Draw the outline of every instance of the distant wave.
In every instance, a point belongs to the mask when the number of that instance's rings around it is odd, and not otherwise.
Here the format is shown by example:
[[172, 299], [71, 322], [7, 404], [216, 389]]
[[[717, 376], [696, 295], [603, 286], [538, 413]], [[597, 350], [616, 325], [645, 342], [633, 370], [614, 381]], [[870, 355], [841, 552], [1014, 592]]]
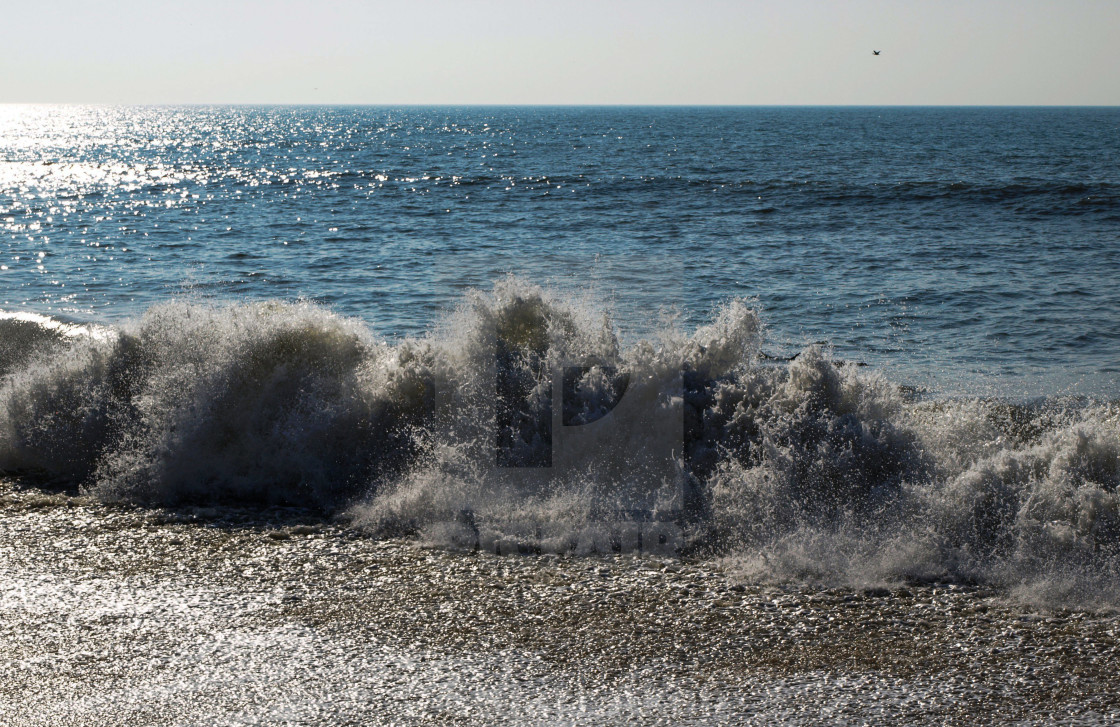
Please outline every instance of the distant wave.
[[1005, 205], [1019, 211], [1079, 215], [1117, 212], [1120, 208], [1120, 188], [1112, 182], [1059, 179], [1016, 179], [1012, 181], [973, 182], [950, 178], [878, 182], [866, 179], [741, 177], [703, 174], [690, 175], [565, 174], [536, 175], [482, 174], [400, 174], [374, 168], [332, 168], [299, 170], [231, 167], [225, 163], [192, 161], [182, 165], [79, 162], [0, 161], [0, 188], [24, 184], [47, 189], [81, 191], [84, 196], [122, 187], [155, 192], [222, 179], [254, 185], [266, 184], [275, 189], [385, 187], [424, 193], [437, 189], [492, 190], [515, 193], [581, 189], [592, 195], [664, 194], [690, 192], [777, 197], [766, 201], [794, 205], [825, 203], [892, 205], [901, 202], [945, 201]]
[[[624, 547], [618, 535], [624, 522], [673, 524], [683, 552], [719, 558], [753, 578], [857, 583], [944, 579], [997, 584], [1039, 603], [1120, 607], [1120, 407], [1116, 403], [1053, 398], [1023, 405], [999, 400], [918, 400], [874, 371], [833, 361], [825, 348], [811, 346], [788, 362], [766, 359], [758, 314], [742, 301], [728, 301], [707, 324], [689, 333], [668, 322], [651, 338], [623, 348], [607, 312], [512, 278], [470, 295], [426, 337], [390, 344], [377, 339], [364, 325], [312, 305], [275, 302], [215, 306], [180, 301], [154, 307], [138, 320], [109, 330], [23, 313], [0, 315], [0, 471], [73, 485], [103, 500], [163, 505], [236, 502], [287, 503], [333, 511], [373, 534], [406, 534], [451, 546], [594, 550]], [[558, 467], [555, 451], [566, 432], [593, 430], [611, 431], [610, 450], [581, 445]], [[680, 419], [678, 429], [656, 435], [649, 419], [621, 416], [622, 402]]]

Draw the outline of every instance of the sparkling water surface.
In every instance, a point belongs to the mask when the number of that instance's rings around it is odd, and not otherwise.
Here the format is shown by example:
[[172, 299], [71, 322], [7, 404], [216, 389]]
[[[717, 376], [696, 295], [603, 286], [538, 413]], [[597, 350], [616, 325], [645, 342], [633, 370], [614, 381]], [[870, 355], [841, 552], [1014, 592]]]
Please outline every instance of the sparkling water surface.
[[[0, 724], [182, 724], [1116, 724], [1120, 712], [1114, 681], [1120, 659], [1120, 252], [1119, 109], [86, 107], [0, 106], [0, 655]], [[572, 395], [546, 397], [549, 365], [590, 362]], [[643, 416], [620, 416], [634, 402], [681, 415], [670, 448]], [[569, 412], [582, 430], [606, 424], [605, 446], [561, 446]], [[677, 488], [655, 476], [668, 449]], [[552, 457], [550, 469], [513, 466]]]
[[6, 106], [0, 110], [0, 307], [107, 323], [136, 316], [152, 305], [179, 296], [223, 300], [307, 298], [364, 320], [385, 338], [421, 334], [472, 287], [486, 288], [509, 272], [610, 308], [625, 336], [647, 335], [675, 311], [687, 326], [706, 320], [718, 301], [739, 296], [756, 298], [770, 331], [770, 354], [790, 354], [811, 341], [830, 341], [838, 357], [884, 368], [893, 379], [945, 393], [1025, 397], [1077, 393], [1115, 398], [1120, 392], [1120, 110], [1109, 108], [176, 107]]

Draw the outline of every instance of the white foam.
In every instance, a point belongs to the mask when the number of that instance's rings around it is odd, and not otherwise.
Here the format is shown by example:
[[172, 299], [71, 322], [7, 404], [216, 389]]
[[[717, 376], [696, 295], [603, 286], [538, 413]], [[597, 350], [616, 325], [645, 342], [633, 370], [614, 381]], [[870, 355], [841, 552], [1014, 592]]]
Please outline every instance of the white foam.
[[[487, 292], [473, 292], [426, 337], [388, 345], [361, 324], [312, 305], [271, 302], [216, 307], [173, 301], [106, 335], [70, 335], [69, 344], [16, 360], [0, 387], [0, 470], [40, 472], [71, 480], [101, 498], [148, 502], [249, 500], [345, 509], [351, 522], [374, 533], [412, 533], [449, 546], [520, 543], [516, 549], [560, 549], [604, 524], [614, 548], [630, 542], [612, 522], [673, 523], [680, 547], [718, 554], [752, 577], [868, 583], [914, 578], [982, 579], [1040, 600], [1120, 603], [1120, 415], [1117, 405], [1054, 399], [1030, 406], [994, 400], [915, 401], [882, 375], [831, 360], [826, 349], [810, 347], [785, 364], [762, 361], [763, 332], [758, 314], [745, 301], [730, 301], [693, 334], [668, 323], [649, 339], [622, 346], [608, 311], [510, 277]], [[49, 332], [71, 330], [47, 318], [5, 315]], [[556, 395], [560, 372], [581, 365], [567, 398]], [[570, 414], [581, 426], [563, 425]]]

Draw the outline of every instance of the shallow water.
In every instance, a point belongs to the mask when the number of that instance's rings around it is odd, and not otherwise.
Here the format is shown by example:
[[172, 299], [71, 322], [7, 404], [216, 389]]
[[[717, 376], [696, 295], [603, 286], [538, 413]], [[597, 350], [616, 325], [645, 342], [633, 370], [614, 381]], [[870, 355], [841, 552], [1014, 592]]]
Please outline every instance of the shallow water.
[[6, 667], [0, 671], [0, 711], [6, 724], [750, 724], [843, 722], [881, 724], [1067, 723], [1107, 725], [1120, 717], [1114, 674], [1120, 663], [1120, 619], [1115, 615], [1024, 609], [989, 589], [942, 584], [847, 589], [747, 584], [716, 562], [633, 556], [501, 556], [424, 548], [406, 540], [378, 541], [297, 510], [190, 509], [162, 510], [120, 508], [3, 483], [0, 540], [0, 639]]

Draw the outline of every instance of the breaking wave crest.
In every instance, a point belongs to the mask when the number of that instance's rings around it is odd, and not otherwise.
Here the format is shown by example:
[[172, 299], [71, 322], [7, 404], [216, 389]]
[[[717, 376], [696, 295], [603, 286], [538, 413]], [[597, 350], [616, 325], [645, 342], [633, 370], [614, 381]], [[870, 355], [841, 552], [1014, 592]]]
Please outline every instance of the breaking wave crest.
[[487, 293], [473, 292], [426, 337], [387, 344], [362, 325], [309, 304], [271, 302], [218, 306], [176, 302], [154, 307], [138, 320], [113, 329], [84, 327], [26, 314], [0, 316], [0, 471], [68, 483], [104, 500], [160, 505], [240, 502], [285, 503], [331, 511], [373, 534], [414, 536], [448, 547], [571, 552], [662, 548], [724, 559], [726, 566], [754, 579], [859, 583], [948, 580], [993, 584], [1030, 601], [1056, 606], [1120, 607], [1120, 413], [1116, 403], [1051, 398], [1026, 405], [997, 400], [919, 399], [875, 372], [835, 361], [819, 346], [779, 363], [763, 355], [763, 330], [757, 312], [743, 300], [725, 303], [706, 327], [683, 332], [667, 317], [654, 337], [623, 347], [608, 313], [510, 278]]

